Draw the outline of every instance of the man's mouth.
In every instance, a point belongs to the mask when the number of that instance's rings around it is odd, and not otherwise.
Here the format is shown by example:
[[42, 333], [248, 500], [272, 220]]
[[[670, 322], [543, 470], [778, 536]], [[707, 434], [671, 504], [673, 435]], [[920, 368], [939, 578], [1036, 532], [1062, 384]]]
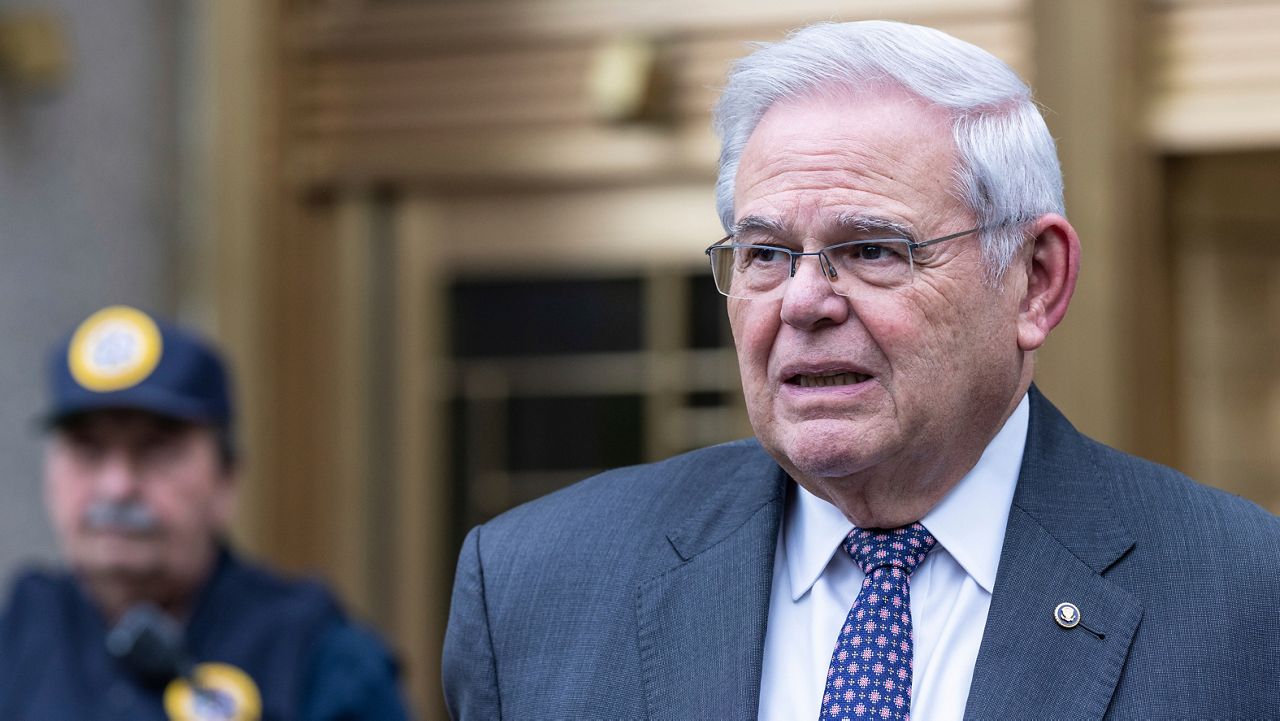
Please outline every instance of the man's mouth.
[[803, 388], [832, 387], [858, 384], [868, 380], [871, 376], [853, 372], [838, 372], [827, 374], [797, 374], [787, 380], [788, 384], [797, 385]]

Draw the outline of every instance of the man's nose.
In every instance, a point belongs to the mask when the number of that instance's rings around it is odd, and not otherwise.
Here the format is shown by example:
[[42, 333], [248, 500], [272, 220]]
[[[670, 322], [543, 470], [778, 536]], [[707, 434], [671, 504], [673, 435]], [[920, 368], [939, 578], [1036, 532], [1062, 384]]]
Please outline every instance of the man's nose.
[[798, 328], [811, 328], [825, 323], [841, 323], [847, 319], [849, 310], [847, 299], [835, 293], [819, 256], [808, 255], [795, 258], [794, 274], [786, 281], [781, 312], [783, 322]]
[[121, 451], [112, 451], [105, 456], [98, 468], [94, 479], [98, 498], [115, 500], [128, 498], [137, 493], [140, 482], [139, 471], [136, 463], [129, 453]]

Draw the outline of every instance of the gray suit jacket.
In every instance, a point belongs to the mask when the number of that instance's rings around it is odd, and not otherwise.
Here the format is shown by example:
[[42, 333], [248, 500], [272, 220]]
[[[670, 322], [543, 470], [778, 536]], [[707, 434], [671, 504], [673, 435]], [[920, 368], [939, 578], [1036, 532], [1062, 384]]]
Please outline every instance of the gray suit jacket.
[[[469, 533], [461, 551], [444, 651], [444, 682], [449, 709], [456, 719], [744, 719], [756, 716], [775, 546], [787, 477], [755, 441], [742, 441], [694, 452], [656, 464], [608, 472], [509, 512]], [[1246, 501], [1196, 484], [1174, 471], [1115, 451], [1081, 435], [1033, 387], [1029, 434], [989, 613], [965, 711], [966, 718], [1280, 718], [1280, 520]], [[1051, 615], [1059, 602], [1073, 601], [1091, 630], [1059, 628]]]

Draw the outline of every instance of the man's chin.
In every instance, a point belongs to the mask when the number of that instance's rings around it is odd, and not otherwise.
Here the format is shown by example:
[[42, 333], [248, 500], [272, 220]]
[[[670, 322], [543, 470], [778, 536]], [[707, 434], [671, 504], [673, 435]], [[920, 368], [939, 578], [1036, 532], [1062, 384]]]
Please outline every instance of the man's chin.
[[775, 454], [782, 457], [799, 473], [810, 478], [841, 478], [851, 476], [873, 465], [876, 459], [884, 456], [882, 444], [864, 423], [832, 419], [821, 419], [792, 424], [773, 449]]
[[96, 544], [80, 554], [73, 564], [77, 571], [83, 575], [101, 579], [109, 578], [132, 579], [153, 577], [163, 565], [160, 549], [155, 548], [153, 544], [142, 543], [136, 540], [125, 542], [115, 540]]

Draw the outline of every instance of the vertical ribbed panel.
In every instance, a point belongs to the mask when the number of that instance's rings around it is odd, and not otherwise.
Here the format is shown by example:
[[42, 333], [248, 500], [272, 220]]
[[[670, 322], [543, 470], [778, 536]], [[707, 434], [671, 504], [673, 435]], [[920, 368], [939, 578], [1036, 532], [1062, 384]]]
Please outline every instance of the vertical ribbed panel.
[[[1026, 75], [1031, 74], [1025, 0], [906, 0], [898, 2], [715, 0], [700, 2], [601, 0], [492, 0], [453, 2], [328, 4], [299, 7], [287, 28], [290, 66], [287, 131], [300, 153], [291, 172], [301, 184], [368, 180], [508, 180], [537, 182], [644, 179], [675, 173], [710, 174], [716, 153], [708, 128], [709, 113], [730, 60], [749, 52], [748, 42], [779, 39], [789, 29], [817, 20], [889, 17], [936, 26], [989, 49]], [[659, 122], [616, 124], [602, 118], [590, 95], [588, 79], [599, 48], [608, 40], [637, 35], [651, 42], [665, 88]]]
[[1155, 145], [1170, 151], [1207, 150], [1280, 145], [1280, 3], [1275, 0], [1149, 0], [1149, 21], [1152, 58], [1148, 126]]

